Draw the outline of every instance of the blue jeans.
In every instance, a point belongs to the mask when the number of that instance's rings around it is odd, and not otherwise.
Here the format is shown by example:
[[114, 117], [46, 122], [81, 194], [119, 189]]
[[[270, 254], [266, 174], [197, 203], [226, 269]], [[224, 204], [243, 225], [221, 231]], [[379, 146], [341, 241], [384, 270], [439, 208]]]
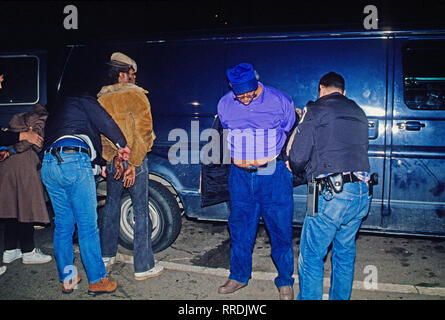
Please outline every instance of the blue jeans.
[[270, 236], [271, 242], [271, 254], [278, 271], [278, 275], [275, 280], [275, 285], [279, 288], [283, 286], [292, 286], [294, 282], [293, 274], [294, 270], [294, 258], [292, 240], [293, 199], [292, 174], [286, 167], [284, 162], [278, 160], [273, 174], [260, 174], [261, 171], [250, 173], [243, 170], [232, 164], [229, 176], [229, 185], [231, 212], [228, 222], [231, 243], [230, 278], [246, 285], [251, 276], [252, 268], [252, 255], [260, 216], [262, 216]]
[[300, 243], [300, 252], [298, 260], [299, 283], [300, 289], [298, 299], [305, 300], [321, 300], [323, 293], [323, 283], [324, 261], [331, 243], [332, 243], [332, 262], [331, 285], [328, 297], [332, 300], [346, 300], [350, 298], [353, 281], [356, 250], [355, 244], [356, 240], [356, 234], [361, 224], [362, 220], [368, 213], [370, 202], [367, 183], [362, 182], [344, 184], [344, 190], [338, 194], [334, 193], [334, 199], [327, 201], [320, 195], [319, 200], [319, 212], [317, 217], [306, 216], [303, 226]]
[[41, 172], [42, 180], [49, 194], [55, 214], [54, 251], [58, 269], [60, 282], [72, 278], [74, 270], [73, 235], [77, 223], [79, 244], [82, 261], [87, 273], [88, 281], [93, 284], [106, 276], [105, 266], [102, 260], [97, 222], [97, 211], [96, 186], [89, 156], [84, 153], [69, 153], [59, 152], [63, 161], [59, 165], [56, 158], [50, 152], [44, 155]]
[[[134, 272], [144, 272], [154, 267], [154, 257], [151, 240], [152, 224], [149, 214], [148, 207], [149, 197], [148, 162], [148, 158], [145, 157], [141, 166], [136, 167], [136, 176], [134, 185], [128, 189], [132, 202], [134, 218]], [[121, 179], [115, 181], [114, 177], [116, 170], [112, 161], [107, 163], [107, 197], [103, 212], [102, 222], [100, 227], [101, 231], [101, 245], [103, 257], [113, 257], [117, 254], [118, 237], [120, 222], [120, 213], [121, 197], [124, 187]]]

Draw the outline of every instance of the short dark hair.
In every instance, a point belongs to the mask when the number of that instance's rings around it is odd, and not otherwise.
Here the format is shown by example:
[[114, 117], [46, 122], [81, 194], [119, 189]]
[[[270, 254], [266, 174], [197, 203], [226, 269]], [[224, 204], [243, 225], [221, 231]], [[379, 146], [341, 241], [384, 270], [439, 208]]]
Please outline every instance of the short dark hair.
[[342, 91], [344, 91], [345, 87], [345, 83], [344, 78], [340, 75], [334, 72], [330, 72], [326, 74], [320, 79], [319, 85], [321, 85], [325, 87], [334, 87], [341, 90]]
[[120, 72], [127, 73], [129, 73], [130, 69], [132, 69], [130, 66], [126, 67], [117, 66], [113, 65], [109, 65], [108, 68], [107, 75], [109, 84], [114, 84], [118, 83], [119, 75]]

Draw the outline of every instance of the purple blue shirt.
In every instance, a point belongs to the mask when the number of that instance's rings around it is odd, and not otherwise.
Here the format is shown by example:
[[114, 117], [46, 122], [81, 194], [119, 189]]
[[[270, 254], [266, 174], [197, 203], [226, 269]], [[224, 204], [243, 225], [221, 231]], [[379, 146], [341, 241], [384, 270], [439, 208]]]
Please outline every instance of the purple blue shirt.
[[246, 160], [255, 160], [274, 157], [280, 154], [282, 148], [286, 140], [286, 132], [289, 132], [295, 121], [295, 108], [292, 99], [286, 94], [274, 88], [258, 83], [263, 88], [261, 94], [247, 106], [236, 100], [234, 94], [231, 90], [221, 98], [218, 104], [218, 115], [224, 129], [230, 130], [227, 136], [228, 147], [231, 153], [231, 158]]

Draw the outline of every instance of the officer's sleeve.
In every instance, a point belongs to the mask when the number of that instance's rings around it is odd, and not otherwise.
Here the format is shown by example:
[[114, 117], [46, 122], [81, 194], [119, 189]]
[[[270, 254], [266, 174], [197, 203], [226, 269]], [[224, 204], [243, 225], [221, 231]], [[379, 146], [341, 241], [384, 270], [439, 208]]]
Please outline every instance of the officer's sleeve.
[[89, 118], [93, 119], [92, 122], [99, 132], [105, 136], [115, 145], [120, 148], [124, 148], [127, 144], [125, 137], [120, 129], [114, 120], [102, 106], [98, 101], [94, 99], [90, 99], [91, 105], [85, 109], [88, 113]]
[[294, 174], [297, 174], [305, 170], [310, 160], [313, 148], [314, 142], [314, 138], [315, 128], [314, 124], [315, 120], [311, 116], [308, 111], [303, 120], [298, 125], [294, 131], [291, 137], [289, 142], [290, 148], [288, 153], [290, 166]]

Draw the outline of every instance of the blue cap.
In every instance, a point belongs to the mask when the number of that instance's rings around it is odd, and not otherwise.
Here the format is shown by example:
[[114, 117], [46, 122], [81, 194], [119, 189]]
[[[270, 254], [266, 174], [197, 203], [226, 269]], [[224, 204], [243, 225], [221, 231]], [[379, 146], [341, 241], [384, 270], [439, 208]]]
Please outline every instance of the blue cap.
[[248, 63], [241, 63], [229, 69], [228, 68], [226, 73], [232, 89], [235, 95], [240, 95], [252, 91], [256, 90], [258, 86], [258, 82], [255, 76], [255, 73], [252, 65]]

